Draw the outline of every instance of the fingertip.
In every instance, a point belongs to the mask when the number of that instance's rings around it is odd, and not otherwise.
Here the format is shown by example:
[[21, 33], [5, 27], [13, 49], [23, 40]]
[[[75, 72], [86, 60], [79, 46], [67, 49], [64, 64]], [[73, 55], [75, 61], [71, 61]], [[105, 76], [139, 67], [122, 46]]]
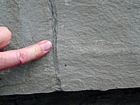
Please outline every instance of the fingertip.
[[44, 40], [38, 43], [42, 49], [44, 53], [47, 53], [52, 47], [52, 43], [51, 42], [47, 40]]
[[48, 49], [49, 51], [52, 47], [52, 42], [48, 40], [45, 41], [47, 41]]
[[7, 27], [1, 26], [0, 29], [1, 34], [4, 34], [2, 33], [6, 34], [7, 38], [9, 38], [10, 39], [12, 35], [11, 32]]
[[0, 49], [6, 47], [4, 46], [8, 45], [12, 36], [11, 31], [6, 27], [0, 27]]

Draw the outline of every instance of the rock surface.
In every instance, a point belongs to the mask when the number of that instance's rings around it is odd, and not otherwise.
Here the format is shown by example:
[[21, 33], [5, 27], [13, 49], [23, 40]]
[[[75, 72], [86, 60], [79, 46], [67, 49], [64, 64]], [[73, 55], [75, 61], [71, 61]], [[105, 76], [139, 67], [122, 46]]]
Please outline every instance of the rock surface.
[[[13, 35], [12, 36], [12, 40], [10, 44], [6, 49], [7, 50], [17, 49], [20, 48], [28, 46], [42, 40], [47, 39], [51, 41], [52, 41], [51, 17], [49, 8], [48, 3], [46, 0], [31, 0], [27, 2], [28, 1], [20, 0], [1, 0], [0, 3], [0, 14], [1, 12], [0, 19], [0, 24], [5, 26], [9, 28], [11, 31]], [[52, 50], [51, 52], [50, 50], [49, 54], [42, 58], [36, 61], [31, 62], [27, 64], [17, 67], [4, 71], [0, 71], [0, 94], [28, 94], [33, 93], [50, 92], [56, 90], [52, 87], [54, 87], [56, 82], [55, 70], [53, 64]]]
[[12, 40], [10, 44], [5, 50], [9, 50], [21, 48], [37, 42], [44, 39], [47, 39], [53, 42], [53, 47], [49, 54], [44, 57], [40, 59], [26, 64], [21, 66], [17, 67], [4, 71], [0, 71], [0, 95], [23, 94], [39, 93], [44, 92], [44, 93], [51, 92], [57, 90], [71, 91], [88, 90], [104, 90], [120, 88], [140, 87], [140, 27], [140, 15], [139, 11], [140, 5], [140, 0], [115, 0], [117, 1], [111, 0], [55, 0], [31, 0], [27, 1], [19, 0], [0, 0], [0, 25], [6, 26], [11, 30], [13, 35]]
[[140, 1], [138, 0], [106, 0], [63, 0], [56, 0], [56, 4], [58, 17], [58, 54], [60, 74], [59, 77], [60, 77], [61, 85], [62, 90], [67, 91], [89, 90], [93, 89], [94, 90], [104, 90], [118, 88], [140, 87], [140, 11], [139, 13], [140, 5]]

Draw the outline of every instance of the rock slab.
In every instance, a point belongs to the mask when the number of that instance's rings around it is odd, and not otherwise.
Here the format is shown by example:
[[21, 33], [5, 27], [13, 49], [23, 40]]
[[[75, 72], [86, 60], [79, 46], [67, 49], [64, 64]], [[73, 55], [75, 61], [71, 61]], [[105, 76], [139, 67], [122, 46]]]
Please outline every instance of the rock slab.
[[139, 13], [140, 5], [140, 1], [138, 0], [106, 0], [56, 0], [56, 4], [58, 17], [58, 54], [60, 74], [59, 76], [61, 81], [61, 86], [62, 90], [67, 91], [90, 90], [104, 90], [120, 88], [124, 88], [139, 87], [140, 85], [140, 24], [140, 11]]
[[47, 39], [53, 42], [53, 47], [49, 54], [38, 60], [4, 71], [0, 71], [0, 95], [23, 94], [41, 93], [45, 93], [52, 92], [57, 90], [68, 91], [93, 90], [104, 90], [120, 88], [125, 88], [140, 87], [140, 26], [140, 15], [139, 11], [140, 5], [140, 0], [115, 0], [68, 0], [30, 0], [26, 1], [20, 0], [0, 0], [0, 25], [8, 27], [11, 31], [13, 35], [12, 40], [10, 44], [5, 50], [9, 50], [21, 48], [35, 43], [41, 40]]
[[[0, 3], [0, 14], [1, 12], [0, 19], [0, 24], [5, 26], [9, 28], [11, 31], [13, 35], [12, 36], [12, 40], [8, 47], [4, 50], [11, 50], [20, 48], [28, 46], [42, 40], [47, 39], [51, 41], [52, 41], [52, 35], [51, 17], [49, 8], [48, 3], [46, 0], [31, 0], [27, 1], [19, 0], [1, 0]], [[0, 95], [11, 94], [26, 94], [46, 92], [50, 92], [55, 91], [54, 87], [56, 82], [55, 70], [53, 64], [52, 50], [46, 56], [36, 61], [31, 62], [27, 64], [17, 67], [4, 71], [0, 71]]]

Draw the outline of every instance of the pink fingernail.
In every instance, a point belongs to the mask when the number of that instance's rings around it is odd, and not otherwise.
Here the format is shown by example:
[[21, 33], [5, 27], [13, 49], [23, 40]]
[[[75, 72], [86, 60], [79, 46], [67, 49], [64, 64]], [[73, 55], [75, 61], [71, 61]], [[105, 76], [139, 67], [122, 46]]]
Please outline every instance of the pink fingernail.
[[42, 41], [41, 43], [40, 41], [41, 48], [42, 46], [43, 51], [45, 51], [45, 52], [50, 50], [52, 46], [52, 43], [49, 41]]

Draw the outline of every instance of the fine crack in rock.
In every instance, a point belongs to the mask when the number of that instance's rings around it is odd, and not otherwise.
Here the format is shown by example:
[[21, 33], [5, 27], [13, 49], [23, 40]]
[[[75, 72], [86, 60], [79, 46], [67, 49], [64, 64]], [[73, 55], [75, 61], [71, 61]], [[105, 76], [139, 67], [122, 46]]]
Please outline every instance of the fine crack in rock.
[[57, 31], [58, 24], [57, 19], [57, 12], [55, 4], [55, 0], [48, 0], [48, 2], [50, 10], [52, 17], [52, 28], [53, 34], [52, 32], [53, 36], [53, 59], [55, 70], [55, 71], [57, 82], [55, 85], [56, 90], [61, 90], [61, 82], [59, 78], [59, 67], [58, 63], [57, 48], [57, 39], [58, 31], [57, 33], [58, 29]]

